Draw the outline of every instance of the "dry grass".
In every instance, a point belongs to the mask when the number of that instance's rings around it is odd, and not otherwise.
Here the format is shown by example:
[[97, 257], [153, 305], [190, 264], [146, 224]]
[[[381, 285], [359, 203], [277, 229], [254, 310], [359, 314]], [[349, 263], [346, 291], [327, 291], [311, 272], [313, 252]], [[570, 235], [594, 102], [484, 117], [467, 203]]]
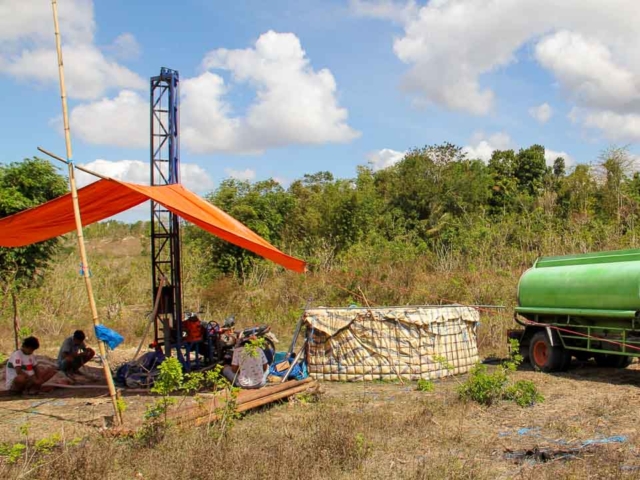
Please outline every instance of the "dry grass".
[[[640, 370], [631, 370], [623, 375], [619, 384], [609, 384], [610, 372], [590, 366], [558, 376], [523, 371], [516, 374], [518, 378], [534, 379], [547, 399], [546, 403], [523, 409], [507, 402], [485, 407], [460, 402], [455, 395], [456, 379], [439, 382], [435, 393], [421, 393], [410, 384], [324, 384], [325, 393], [316, 404], [300, 401], [286, 403], [251, 414], [235, 424], [225, 441], [216, 449], [214, 439], [205, 428], [173, 430], [156, 447], [148, 448], [132, 440], [116, 440], [93, 436], [80, 446], [70, 446], [26, 463], [0, 466], [1, 478], [20, 478], [29, 468], [36, 468], [28, 478], [135, 478], [176, 480], [197, 478], [294, 479], [444, 479], [492, 479], [637, 478], [639, 465], [635, 413], [640, 405], [635, 390], [640, 379]], [[572, 459], [545, 462], [511, 460], [504, 453], [539, 448], [565, 449], [589, 439], [626, 434], [627, 442], [585, 448]], [[521, 428], [531, 429], [525, 434], [518, 434]], [[625, 398], [624, 408], [617, 402]]]
[[[179, 480], [184, 478], [373, 479], [485, 479], [640, 478], [635, 414], [640, 406], [636, 391], [640, 381], [639, 370], [617, 372], [576, 366], [568, 373], [551, 376], [525, 371], [518, 372], [515, 378], [533, 380], [547, 399], [543, 404], [525, 409], [502, 402], [487, 408], [459, 402], [455, 394], [456, 378], [438, 383], [435, 393], [418, 393], [411, 384], [328, 384], [320, 403], [293, 402], [252, 414], [239, 421], [219, 448], [205, 429], [173, 430], [152, 449], [130, 440], [115, 440], [89, 434], [81, 445], [59, 447], [50, 454], [32, 456], [14, 465], [0, 463], [0, 478], [130, 478]], [[505, 330], [513, 325], [511, 317], [515, 287], [523, 265], [493, 267], [480, 262], [472, 268], [444, 252], [435, 256], [373, 264], [353, 258], [337, 268], [329, 263], [324, 271], [305, 275], [278, 273], [270, 266], [261, 267], [242, 283], [228, 277], [205, 287], [196, 282], [202, 267], [193, 256], [185, 255], [186, 308], [206, 307], [205, 318], [219, 321], [234, 313], [240, 324], [269, 323], [278, 336], [285, 341], [308, 298], [316, 305], [344, 305], [353, 302], [383, 305], [443, 303], [502, 304], [508, 308], [501, 314], [483, 314], [479, 342], [482, 355], [506, 353]], [[149, 255], [140, 236], [119, 240], [91, 239], [89, 252], [100, 315], [105, 324], [123, 333], [129, 345], [136, 345], [145, 323], [145, 314], [150, 308]], [[62, 253], [40, 287], [22, 295], [22, 321], [43, 339], [42, 353], [54, 353], [61, 339], [73, 329], [90, 325], [83, 284], [77, 272], [77, 255], [71, 250]], [[54, 416], [108, 415], [109, 401], [77, 398], [77, 403], [34, 407], [28, 402], [20, 405], [25, 421], [46, 423], [49, 434], [62, 432], [65, 439], [88, 433], [71, 433], [68, 420], [57, 424]], [[505, 457], [505, 452], [544, 447], [557, 448], [561, 441], [572, 442], [612, 435], [627, 435], [627, 442], [585, 449], [576, 459], [520, 463]], [[0, 404], [3, 441], [18, 441], [21, 421], [11, 415], [14, 400]], [[11, 348], [10, 311], [0, 311], [0, 351], [8, 352]], [[130, 405], [127, 415], [141, 415], [145, 402], [134, 397], [125, 399]], [[518, 435], [520, 428], [530, 428], [536, 434]], [[30, 412], [34, 408], [48, 412], [46, 417]]]
[[[356, 257], [340, 267], [331, 267], [324, 271], [302, 275], [282, 271], [269, 264], [261, 264], [243, 283], [234, 278], [223, 278], [205, 286], [198, 282], [204, 267], [195, 256], [183, 251], [184, 310], [205, 309], [204, 319], [221, 322], [229, 315], [235, 315], [240, 327], [261, 323], [270, 324], [278, 337], [287, 340], [306, 302], [313, 298], [312, 305], [343, 306], [356, 302], [363, 305], [444, 304], [456, 302], [470, 304], [498, 304], [507, 307], [503, 313], [486, 310], [481, 323], [480, 349], [483, 354], [504, 354], [506, 350], [505, 332], [512, 324], [510, 309], [514, 302], [514, 290], [520, 270], [498, 270], [487, 267], [477, 270], [458, 267], [455, 271], [428, 256], [411, 260], [377, 264], [364, 264]], [[129, 236], [121, 239], [97, 238], [89, 240], [88, 249], [95, 295], [101, 322], [123, 334], [127, 345], [136, 345], [145, 327], [152, 303], [150, 283], [150, 262], [147, 241], [143, 236]], [[80, 272], [74, 244], [70, 244], [57, 256], [40, 287], [24, 291], [20, 297], [21, 324], [43, 339], [42, 353], [54, 354], [61, 340], [77, 328], [83, 328], [91, 336], [91, 322], [84, 284]], [[12, 350], [12, 310], [4, 307], [0, 312], [0, 353]]]

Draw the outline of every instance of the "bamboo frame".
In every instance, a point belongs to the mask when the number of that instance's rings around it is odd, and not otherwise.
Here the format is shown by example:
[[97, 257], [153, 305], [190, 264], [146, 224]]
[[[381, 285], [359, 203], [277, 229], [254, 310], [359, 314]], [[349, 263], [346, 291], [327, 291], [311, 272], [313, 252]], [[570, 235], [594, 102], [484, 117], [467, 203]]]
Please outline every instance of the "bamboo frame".
[[[82, 265], [82, 270], [94, 326], [99, 325], [98, 313], [93, 292], [85, 246], [79, 205], [74, 166], [72, 160], [72, 150], [66, 91], [60, 33], [58, 19], [57, 0], [51, 0], [52, 7], [58, 63], [58, 68], [64, 127], [65, 143], [69, 178], [79, 249]], [[99, 350], [108, 387], [114, 410], [114, 416], [121, 425], [122, 418], [118, 403], [115, 387], [106, 354], [106, 348], [104, 342], [98, 340]]]

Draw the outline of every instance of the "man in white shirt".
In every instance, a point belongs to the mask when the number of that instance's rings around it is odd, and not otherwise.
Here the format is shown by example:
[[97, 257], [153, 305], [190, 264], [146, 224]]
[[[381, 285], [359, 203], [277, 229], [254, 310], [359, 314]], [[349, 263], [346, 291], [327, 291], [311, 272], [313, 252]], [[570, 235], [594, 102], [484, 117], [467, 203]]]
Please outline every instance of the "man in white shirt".
[[223, 370], [223, 375], [235, 386], [245, 389], [255, 389], [263, 387], [266, 383], [266, 378], [268, 374], [268, 362], [264, 352], [261, 348], [251, 345], [251, 341], [247, 341], [241, 346], [234, 349], [231, 366], [226, 366]]
[[21, 348], [12, 353], [8, 360], [5, 369], [5, 374], [6, 388], [13, 392], [20, 393], [24, 392], [32, 394], [40, 391], [43, 384], [56, 374], [55, 370], [39, 366], [34, 353], [39, 347], [39, 340], [35, 337], [28, 337], [23, 340]]

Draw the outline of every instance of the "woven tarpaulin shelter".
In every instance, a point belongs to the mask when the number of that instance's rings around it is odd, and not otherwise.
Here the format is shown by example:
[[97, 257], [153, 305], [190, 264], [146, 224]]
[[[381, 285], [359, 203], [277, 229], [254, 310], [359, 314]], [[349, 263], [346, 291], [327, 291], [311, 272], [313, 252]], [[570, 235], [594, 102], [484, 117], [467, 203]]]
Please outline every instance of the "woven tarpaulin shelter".
[[365, 308], [319, 308], [307, 310], [304, 317], [309, 341], [307, 355], [309, 374], [316, 379], [336, 381], [389, 380], [400, 378], [407, 380], [432, 379], [454, 374], [465, 373], [478, 362], [477, 333], [479, 314], [475, 308], [460, 306], [405, 306], [399, 307]]
[[[305, 271], [305, 262], [282, 252], [237, 220], [179, 184], [159, 186], [146, 186], [109, 179], [103, 179], [78, 190], [78, 197], [83, 224], [87, 225], [110, 217], [140, 204], [148, 200], [152, 200], [162, 205], [175, 214], [220, 238], [279, 264], [288, 269], [300, 272]], [[44, 204], [4, 218], [0, 219], [0, 247], [19, 247], [46, 240], [68, 233], [76, 229], [71, 194], [66, 194]]]

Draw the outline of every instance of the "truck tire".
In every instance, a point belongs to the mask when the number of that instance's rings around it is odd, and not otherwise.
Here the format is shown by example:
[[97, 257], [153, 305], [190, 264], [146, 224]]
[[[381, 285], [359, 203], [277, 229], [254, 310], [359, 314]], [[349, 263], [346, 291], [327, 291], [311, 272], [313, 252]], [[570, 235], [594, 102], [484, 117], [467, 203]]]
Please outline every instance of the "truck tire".
[[567, 354], [569, 353], [561, 346], [552, 346], [545, 331], [539, 331], [534, 334], [529, 343], [529, 360], [534, 370], [546, 372], [552, 372], [561, 370], [568, 367]]
[[628, 356], [620, 355], [597, 354], [594, 356], [597, 366], [605, 368], [614, 368], [623, 369], [627, 367], [631, 364], [632, 358]]

